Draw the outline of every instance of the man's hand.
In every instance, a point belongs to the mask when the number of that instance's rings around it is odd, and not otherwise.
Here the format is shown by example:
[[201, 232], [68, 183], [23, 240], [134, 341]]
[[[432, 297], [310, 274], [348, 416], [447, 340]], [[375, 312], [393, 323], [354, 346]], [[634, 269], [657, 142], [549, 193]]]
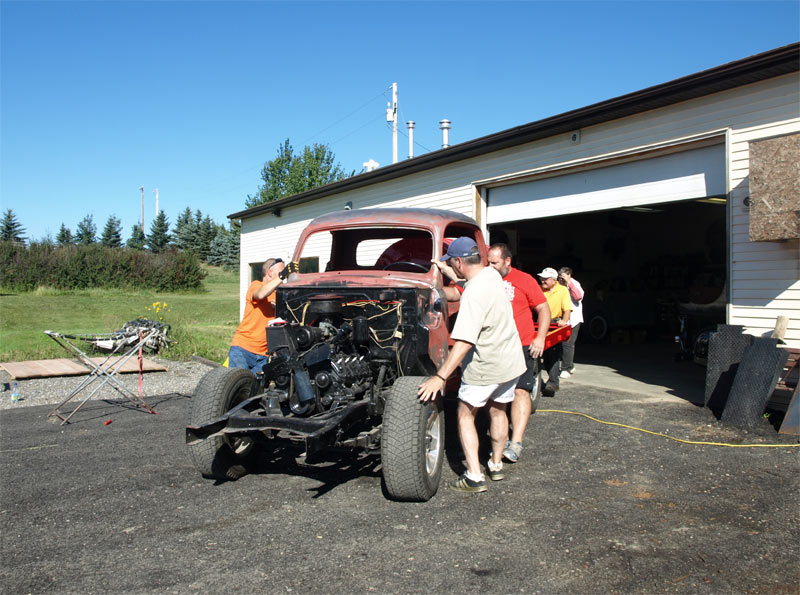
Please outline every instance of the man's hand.
[[453, 268], [444, 262], [434, 258], [431, 262], [435, 264], [439, 269], [442, 275], [455, 282], [459, 282], [459, 279]]
[[568, 320], [560, 319], [557, 322], [557, 326], [560, 327], [569, 326], [570, 324]]
[[286, 279], [290, 274], [295, 273], [299, 273], [299, 263], [295, 261], [288, 262], [280, 273], [280, 279]]
[[436, 397], [436, 395], [444, 389], [445, 381], [438, 376], [434, 375], [420, 385], [418, 391], [419, 401], [426, 402]]
[[536, 337], [529, 347], [529, 352], [532, 358], [537, 358], [543, 355], [544, 350], [545, 338], [546, 338], [543, 334], [541, 337], [539, 336]]

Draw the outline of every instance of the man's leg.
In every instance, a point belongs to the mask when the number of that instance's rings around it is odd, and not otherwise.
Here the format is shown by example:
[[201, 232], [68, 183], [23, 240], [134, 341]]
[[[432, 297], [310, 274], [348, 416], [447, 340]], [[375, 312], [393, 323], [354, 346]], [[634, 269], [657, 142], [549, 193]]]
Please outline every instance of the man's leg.
[[511, 406], [512, 436], [511, 438], [512, 442], [522, 443], [525, 431], [531, 415], [532, 406], [531, 399], [531, 393], [523, 389], [517, 388], [514, 394], [514, 399]]
[[238, 346], [230, 346], [228, 358], [229, 359], [228, 368], [240, 368], [250, 370], [250, 365], [248, 360], [249, 352]]
[[580, 327], [582, 323], [578, 323], [575, 327], [572, 328], [572, 333], [569, 339], [565, 342], [563, 342], [561, 370], [571, 373], [574, 366], [574, 361], [575, 345]]
[[526, 364], [526, 370], [518, 381], [514, 393], [514, 399], [511, 405], [511, 420], [513, 428], [513, 434], [510, 441], [521, 444], [528, 423], [530, 418], [532, 409], [531, 396], [531, 391], [538, 380], [537, 367], [536, 359], [531, 356], [528, 345], [522, 348]]
[[[479, 439], [475, 424], [475, 419], [478, 409], [470, 404], [460, 400], [458, 406], [458, 424], [459, 436], [463, 452], [465, 456], [467, 469], [470, 474], [475, 477], [480, 477], [482, 473], [478, 457]], [[502, 446], [499, 451], [502, 452]]]
[[560, 363], [562, 353], [561, 344], [559, 343], [544, 351], [544, 364], [548, 374], [548, 380], [542, 393], [547, 396], [553, 396], [555, 392], [559, 389]]
[[502, 453], [508, 437], [508, 418], [506, 412], [507, 404], [493, 401], [489, 401], [490, 431], [492, 446], [492, 455], [491, 462], [498, 466], [502, 460]]

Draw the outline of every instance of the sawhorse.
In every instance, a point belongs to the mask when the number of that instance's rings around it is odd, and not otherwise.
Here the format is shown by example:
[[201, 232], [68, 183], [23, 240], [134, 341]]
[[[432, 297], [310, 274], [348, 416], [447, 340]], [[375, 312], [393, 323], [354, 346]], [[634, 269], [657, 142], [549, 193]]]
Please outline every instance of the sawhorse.
[[[48, 414], [48, 417], [55, 416], [62, 420], [61, 425], [67, 423], [71, 417], [107, 383], [124, 397], [149, 413], [156, 414], [155, 410], [146, 403], [141, 389], [142, 371], [142, 349], [149, 339], [158, 333], [157, 328], [146, 331], [139, 331], [138, 337], [113, 334], [107, 335], [69, 335], [48, 330], [44, 332], [61, 346], [76, 359], [90, 370], [88, 377], [84, 378], [74, 390]], [[114, 347], [105, 360], [98, 365], [83, 351], [70, 341], [70, 339], [87, 341], [108, 340], [114, 341]], [[138, 351], [139, 361], [139, 394], [134, 393], [119, 382], [115, 376], [124, 364]], [[62, 412], [61, 408], [81, 392], [98, 380], [102, 381], [69, 413]], [[111, 361], [112, 357], [123, 349], [126, 349], [118, 355], [118, 360]]]

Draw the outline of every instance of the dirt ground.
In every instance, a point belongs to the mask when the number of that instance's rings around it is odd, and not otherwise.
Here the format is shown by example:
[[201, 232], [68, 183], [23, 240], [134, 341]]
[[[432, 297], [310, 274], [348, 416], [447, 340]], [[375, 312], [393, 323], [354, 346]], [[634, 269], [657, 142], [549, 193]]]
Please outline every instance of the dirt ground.
[[[0, 411], [0, 536], [0, 588], [6, 593], [185, 593], [189, 592], [396, 593], [797, 593], [800, 589], [800, 547], [798, 540], [800, 461], [796, 438], [779, 435], [767, 420], [749, 435], [719, 424], [708, 410], [673, 396], [598, 388], [567, 381], [554, 399], [544, 399], [528, 433], [521, 461], [509, 467], [505, 480], [491, 484], [487, 493], [470, 495], [453, 492], [444, 485], [463, 469], [452, 410], [448, 408], [447, 462], [440, 491], [429, 503], [415, 504], [391, 502], [382, 494], [379, 458], [339, 456], [308, 462], [282, 449], [267, 456], [257, 472], [238, 481], [221, 483], [202, 479], [189, 462], [183, 443], [190, 396], [175, 394], [151, 399], [157, 416], [99, 401], [89, 403], [67, 427], [47, 421], [47, 405]], [[579, 413], [692, 441], [719, 442], [730, 446], [693, 445], [565, 412]], [[783, 444], [779, 447], [751, 447], [744, 444]]]

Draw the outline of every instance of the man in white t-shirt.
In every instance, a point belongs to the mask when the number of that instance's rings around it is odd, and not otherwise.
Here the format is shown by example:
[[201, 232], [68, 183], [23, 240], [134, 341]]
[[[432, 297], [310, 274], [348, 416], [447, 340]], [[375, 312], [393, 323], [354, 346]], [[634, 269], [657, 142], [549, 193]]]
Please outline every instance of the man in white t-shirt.
[[517, 379], [526, 369], [524, 358], [510, 303], [506, 295], [500, 274], [494, 269], [484, 265], [477, 245], [473, 239], [463, 236], [454, 240], [441, 260], [446, 260], [458, 277], [466, 280], [457, 318], [451, 336], [454, 344], [445, 361], [433, 376], [420, 385], [418, 393], [421, 401], [427, 401], [443, 390], [448, 377], [462, 364], [462, 382], [458, 395], [459, 400], [458, 413], [459, 436], [466, 460], [467, 471], [449, 485], [453, 489], [466, 492], [483, 492], [488, 488], [478, 460], [479, 438], [475, 423], [478, 410], [488, 404], [489, 409], [492, 456], [487, 465], [487, 473], [492, 481], [504, 478], [502, 455], [508, 435], [507, 404], [513, 401]]

